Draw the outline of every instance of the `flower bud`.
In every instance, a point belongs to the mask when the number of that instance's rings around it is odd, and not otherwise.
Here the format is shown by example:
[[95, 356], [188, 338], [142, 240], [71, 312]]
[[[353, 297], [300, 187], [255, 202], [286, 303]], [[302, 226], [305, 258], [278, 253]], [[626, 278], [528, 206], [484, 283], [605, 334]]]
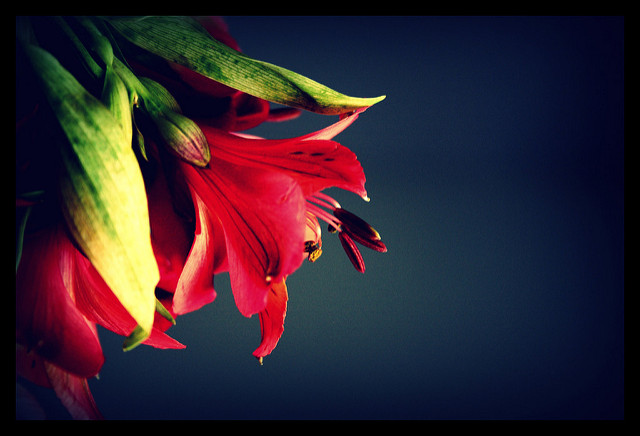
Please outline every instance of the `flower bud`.
[[141, 77], [139, 82], [145, 87], [142, 97], [146, 111], [155, 125], [160, 136], [171, 151], [186, 161], [199, 167], [205, 167], [210, 159], [210, 150], [205, 136], [195, 122], [181, 114], [179, 105], [170, 93], [160, 84], [150, 79]]
[[158, 130], [159, 134], [169, 148], [178, 156], [188, 162], [199, 167], [205, 167], [208, 163], [210, 159], [210, 151], [207, 140], [199, 127], [190, 119], [176, 112], [167, 109], [152, 118]]

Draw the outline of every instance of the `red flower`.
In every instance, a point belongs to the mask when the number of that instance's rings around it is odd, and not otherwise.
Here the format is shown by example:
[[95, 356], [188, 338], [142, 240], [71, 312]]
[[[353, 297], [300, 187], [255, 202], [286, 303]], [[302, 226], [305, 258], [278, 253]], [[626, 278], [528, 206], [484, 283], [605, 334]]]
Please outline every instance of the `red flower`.
[[92, 324], [75, 304], [76, 297], [72, 267], [74, 247], [60, 229], [49, 231], [43, 231], [36, 235], [26, 235], [21, 261], [16, 276], [16, 340], [19, 345], [28, 351], [36, 354], [66, 371], [85, 378], [93, 377], [97, 374], [104, 361], [100, 344]]
[[[159, 348], [185, 348], [165, 333], [175, 317], [198, 309], [215, 300], [214, 275], [228, 271], [238, 311], [248, 317], [258, 313], [262, 339], [253, 355], [260, 360], [273, 351], [283, 332], [288, 296], [286, 280], [306, 259], [313, 263], [323, 251], [319, 219], [328, 223], [330, 232], [336, 232], [356, 270], [364, 272], [364, 262], [355, 242], [378, 251], [387, 251], [378, 233], [368, 224], [343, 208], [322, 190], [335, 187], [350, 191], [368, 201], [364, 173], [355, 153], [332, 139], [357, 119], [366, 107], [346, 115], [329, 127], [307, 135], [286, 139], [268, 140], [238, 133], [268, 121], [283, 121], [297, 116], [301, 111], [291, 108], [271, 110], [270, 103], [213, 81], [185, 67], [163, 60], [157, 65], [147, 66], [130, 59], [128, 63], [140, 74], [156, 80], [162, 87], [137, 96], [137, 80], [115, 67], [127, 82], [133, 107], [134, 148], [142, 153], [139, 160], [147, 195], [151, 243], [160, 274], [156, 289], [157, 306], [151, 334], [142, 343]], [[29, 229], [24, 237], [16, 278], [16, 353], [17, 373], [37, 384], [53, 388], [74, 418], [93, 419], [101, 417], [88, 388], [87, 379], [96, 375], [105, 361], [95, 327], [99, 325], [121, 335], [128, 335], [137, 328], [137, 323], [68, 234], [58, 214]], [[57, 176], [48, 163], [49, 148], [36, 145], [50, 142], [48, 129], [22, 128], [22, 154], [16, 161], [22, 169], [31, 166], [32, 144], [41, 158], [19, 181], [40, 190]], [[191, 120], [198, 123], [212, 155], [205, 167], [194, 166], [168, 152], [146, 127], [145, 120], [168, 122], [180, 152], [194, 144], [181, 140], [197, 130]], [[206, 30], [215, 38], [235, 50], [240, 50], [220, 18], [197, 18]], [[35, 110], [21, 123], [52, 122]], [[164, 86], [180, 105], [164, 106]], [[127, 108], [119, 117], [128, 118]], [[140, 106], [139, 96], [148, 106]], [[206, 147], [203, 139], [196, 144]]]
[[[176, 287], [173, 310], [178, 315], [198, 308], [214, 299], [213, 274], [224, 271], [230, 272], [231, 285], [237, 307], [246, 317], [259, 313], [263, 341], [254, 354], [260, 360], [271, 352], [282, 334], [287, 300], [286, 277], [295, 271], [304, 259], [315, 260], [320, 255], [322, 243], [318, 218], [328, 222], [332, 229], [339, 232], [341, 241], [347, 241], [346, 251], [359, 271], [364, 271], [364, 262], [352, 239], [378, 251], [387, 251], [377, 232], [365, 223], [343, 209], [331, 198], [320, 192], [330, 186], [352, 191], [367, 200], [364, 172], [354, 153], [331, 139], [354, 121], [362, 111], [358, 111], [319, 131], [295, 138], [271, 140], [230, 133], [209, 125], [199, 125], [211, 147], [211, 160], [207, 168], [197, 168], [181, 161], [179, 169], [187, 183], [194, 204], [196, 232]], [[321, 206], [331, 209], [332, 215]]]
[[[96, 376], [104, 363], [104, 359], [96, 328], [97, 324], [126, 337], [136, 326], [136, 322], [118, 300], [89, 261], [73, 244], [61, 225], [53, 224], [41, 230], [25, 235], [20, 263], [16, 273], [16, 369], [18, 374], [36, 384], [53, 389], [75, 419], [100, 419], [101, 415], [95, 405], [86, 380]], [[160, 348], [185, 348], [181, 344], [163, 333], [171, 324], [156, 313], [154, 328], [144, 344]]]
[[181, 166], [187, 181], [196, 196], [202, 200], [209, 224], [218, 220], [224, 233], [226, 254], [232, 289], [238, 309], [247, 317], [264, 310], [267, 294], [273, 281], [277, 282], [293, 272], [301, 264], [300, 253], [303, 247], [304, 225], [304, 199], [300, 188], [291, 177], [279, 172], [222, 161], [213, 154], [209, 168], [197, 169], [187, 164]]

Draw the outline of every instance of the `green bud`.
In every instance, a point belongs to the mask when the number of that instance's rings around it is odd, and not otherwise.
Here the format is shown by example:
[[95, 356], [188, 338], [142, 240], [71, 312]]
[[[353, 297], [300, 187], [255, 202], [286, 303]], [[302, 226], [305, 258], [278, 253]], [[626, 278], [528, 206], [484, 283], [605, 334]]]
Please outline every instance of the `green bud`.
[[176, 112], [170, 110], [166, 110], [152, 117], [160, 135], [172, 152], [186, 161], [199, 167], [205, 167], [208, 163], [210, 159], [210, 150], [206, 139], [200, 128], [190, 119]]
[[179, 104], [166, 88], [157, 82], [141, 76], [138, 81], [144, 86], [143, 99], [147, 111], [157, 128], [159, 134], [170, 149], [178, 156], [188, 162], [200, 167], [205, 167], [210, 159], [210, 150], [206, 138], [196, 123], [182, 114]]
[[181, 114], [180, 107], [172, 95], [161, 85], [153, 80], [137, 76], [116, 58], [114, 58], [113, 66], [115, 71], [123, 81], [130, 94], [135, 96], [139, 108], [148, 116], [155, 126], [160, 137], [172, 152], [189, 163], [204, 168], [210, 160], [210, 150], [205, 136], [195, 122]]

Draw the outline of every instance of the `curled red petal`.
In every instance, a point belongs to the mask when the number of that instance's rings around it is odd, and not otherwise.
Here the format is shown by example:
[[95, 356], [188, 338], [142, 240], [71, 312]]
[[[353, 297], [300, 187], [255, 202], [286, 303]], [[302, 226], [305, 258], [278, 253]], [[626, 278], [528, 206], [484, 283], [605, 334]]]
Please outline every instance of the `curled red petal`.
[[262, 362], [262, 358], [270, 354], [276, 346], [284, 330], [284, 322], [286, 314], [288, 296], [285, 278], [280, 281], [272, 284], [267, 297], [267, 303], [265, 309], [259, 313], [260, 326], [261, 330], [261, 341], [260, 345], [252, 354]]
[[214, 230], [214, 222], [211, 218], [204, 203], [197, 193], [192, 190], [192, 195], [195, 211], [196, 226], [194, 240], [178, 282], [176, 291], [173, 300], [173, 310], [179, 315], [194, 311], [214, 300], [216, 296], [213, 284], [214, 273], [218, 271], [226, 258], [223, 244], [214, 245], [216, 234], [222, 232]]
[[198, 16], [194, 17], [207, 31], [212, 37], [237, 51], [241, 51], [237, 42], [229, 32], [228, 25], [221, 16]]
[[296, 140], [309, 140], [332, 139], [352, 124], [359, 116], [363, 112], [368, 108], [361, 108], [348, 114], [343, 114], [337, 122], [325, 128], [309, 134], [298, 137]]
[[73, 292], [65, 282], [65, 276], [71, 272], [66, 270], [67, 264], [63, 262], [74, 248], [62, 230], [56, 227], [39, 232], [25, 237], [22, 256], [16, 277], [16, 340], [26, 348], [67, 371], [82, 377], [92, 377], [96, 375], [104, 362], [104, 358], [98, 337], [92, 324], [77, 307], [73, 299]]

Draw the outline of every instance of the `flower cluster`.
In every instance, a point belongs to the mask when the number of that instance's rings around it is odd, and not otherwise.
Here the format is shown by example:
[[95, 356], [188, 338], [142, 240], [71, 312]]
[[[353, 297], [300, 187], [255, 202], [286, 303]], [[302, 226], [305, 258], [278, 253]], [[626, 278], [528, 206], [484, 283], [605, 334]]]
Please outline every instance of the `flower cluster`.
[[[368, 201], [363, 170], [354, 153], [333, 139], [382, 97], [366, 99], [346, 96], [290, 71], [244, 56], [220, 18], [154, 17], [110, 18], [16, 17], [16, 375], [53, 389], [75, 419], [102, 418], [86, 382], [97, 374], [105, 361], [96, 328], [97, 324], [124, 337], [125, 351], [142, 344], [160, 348], [185, 348], [166, 333], [180, 315], [192, 312], [215, 300], [214, 275], [228, 272], [237, 309], [245, 316], [259, 315], [262, 340], [253, 354], [259, 361], [272, 352], [282, 334], [288, 296], [286, 280], [305, 261], [313, 262], [322, 254], [321, 221], [339, 238], [354, 268], [363, 273], [365, 266], [357, 244], [383, 253], [387, 249], [376, 230], [322, 191], [332, 187], [346, 189]], [[293, 120], [303, 110], [338, 116], [338, 120], [322, 130], [288, 139], [263, 139], [242, 132], [266, 122]]]

